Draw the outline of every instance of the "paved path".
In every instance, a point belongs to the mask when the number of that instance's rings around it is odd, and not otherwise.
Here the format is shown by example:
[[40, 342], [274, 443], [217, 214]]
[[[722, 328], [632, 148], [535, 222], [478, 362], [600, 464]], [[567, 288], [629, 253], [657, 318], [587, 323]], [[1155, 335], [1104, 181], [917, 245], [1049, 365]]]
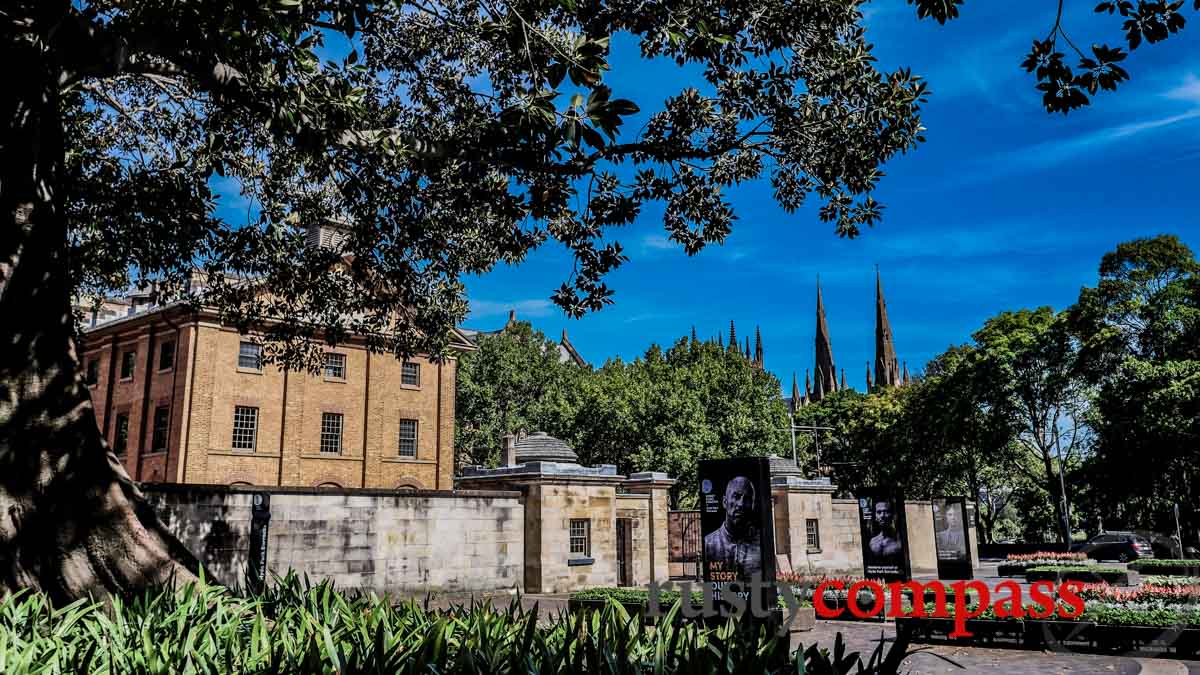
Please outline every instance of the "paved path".
[[[1052, 653], [1013, 649], [1001, 649], [947, 645], [914, 645], [913, 648], [925, 648], [926, 652], [909, 657], [904, 664], [912, 675], [1003, 673], [1015, 675], [1035, 674], [1089, 674], [1200, 675], [1200, 662], [1168, 659], [1143, 659], [1075, 653]], [[819, 621], [812, 631], [793, 634], [793, 641], [806, 645], [815, 642], [825, 647], [832, 647], [836, 634], [840, 632], [850, 651], [856, 651], [868, 658], [877, 645], [882, 631], [888, 640], [894, 638], [894, 624], [841, 621]], [[952, 660], [955, 665], [939, 657]]]

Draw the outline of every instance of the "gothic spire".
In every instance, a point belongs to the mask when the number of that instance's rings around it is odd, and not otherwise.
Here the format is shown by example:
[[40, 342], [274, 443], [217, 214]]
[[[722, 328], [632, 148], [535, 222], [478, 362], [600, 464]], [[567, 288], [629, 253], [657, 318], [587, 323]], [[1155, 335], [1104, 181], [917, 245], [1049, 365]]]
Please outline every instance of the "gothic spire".
[[745, 339], [745, 345], [744, 356], [748, 362], [753, 358], [752, 357], [750, 349], [750, 342], [748, 334]]
[[691, 344], [694, 345], [698, 342], [696, 332], [694, 324], [691, 328], [691, 337], [690, 335]]
[[910, 380], [906, 360], [903, 365], [902, 384], [907, 385]]
[[790, 403], [792, 415], [794, 415], [796, 411], [802, 404], [802, 400], [800, 392], [799, 392], [797, 380], [795, 371], [793, 374], [792, 382], [791, 405]]
[[818, 401], [827, 394], [836, 390], [836, 376], [830, 336], [825, 313], [820, 285], [818, 279], [817, 296], [817, 320], [815, 344], [816, 348], [816, 355], [815, 372], [816, 380], [813, 400]]
[[734, 322], [733, 320], [730, 321], [729, 344], [729, 349], [736, 351], [738, 348], [738, 344], [736, 336], [736, 332]]
[[755, 345], [754, 360], [756, 365], [760, 368], [764, 368], [764, 358], [762, 341], [760, 328], [756, 325], [755, 338]]
[[900, 384], [900, 373], [895, 369], [896, 357], [892, 332], [889, 321], [878, 267], [876, 267], [877, 278], [876, 291], [876, 320], [875, 335], [876, 341], [875, 374], [876, 384], [882, 387], [893, 387]]
[[719, 347], [723, 347], [723, 338], [722, 333], [718, 332], [717, 339], [717, 344]]
[[811, 396], [812, 392], [812, 383], [810, 371], [809, 369], [806, 369], [806, 375], [805, 396]]
[[847, 387], [846, 376], [844, 367], [841, 370], [841, 379], [839, 389], [844, 391]]
[[871, 363], [867, 361], [866, 366], [866, 390], [869, 394], [873, 386], [872, 381], [872, 372]]

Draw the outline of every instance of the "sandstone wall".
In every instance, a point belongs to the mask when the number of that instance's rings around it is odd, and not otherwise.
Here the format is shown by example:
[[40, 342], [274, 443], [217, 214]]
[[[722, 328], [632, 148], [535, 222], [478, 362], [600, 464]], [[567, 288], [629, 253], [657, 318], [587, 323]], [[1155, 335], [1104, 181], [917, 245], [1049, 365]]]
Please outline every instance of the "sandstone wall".
[[235, 488], [212, 486], [151, 484], [142, 487], [169, 529], [223, 582], [242, 586], [248, 561], [252, 498], [255, 492], [271, 493], [271, 514], [268, 543], [268, 569], [281, 575], [290, 569], [314, 579], [330, 579], [342, 588], [358, 588], [383, 593], [470, 591], [522, 588], [524, 534], [524, 513], [519, 492], [480, 492], [356, 490], [352, 492], [291, 488]]

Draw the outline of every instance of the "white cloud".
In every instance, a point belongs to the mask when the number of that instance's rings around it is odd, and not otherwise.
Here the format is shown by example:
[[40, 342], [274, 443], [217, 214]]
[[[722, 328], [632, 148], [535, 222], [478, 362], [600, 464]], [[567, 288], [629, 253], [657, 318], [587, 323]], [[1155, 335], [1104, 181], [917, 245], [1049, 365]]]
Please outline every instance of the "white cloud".
[[506, 315], [511, 310], [515, 310], [519, 320], [530, 317], [537, 318], [545, 317], [552, 314], [555, 306], [547, 299], [525, 299], [510, 301], [470, 300], [470, 317], [474, 319]]
[[641, 246], [643, 250], [668, 250], [678, 248], [678, 244], [670, 240], [665, 236], [661, 234], [652, 234], [644, 236], [641, 242]]
[[1167, 98], [1200, 104], [1200, 79], [1194, 74], [1189, 73], [1184, 78], [1182, 82], [1177, 86], [1167, 91], [1162, 94]]

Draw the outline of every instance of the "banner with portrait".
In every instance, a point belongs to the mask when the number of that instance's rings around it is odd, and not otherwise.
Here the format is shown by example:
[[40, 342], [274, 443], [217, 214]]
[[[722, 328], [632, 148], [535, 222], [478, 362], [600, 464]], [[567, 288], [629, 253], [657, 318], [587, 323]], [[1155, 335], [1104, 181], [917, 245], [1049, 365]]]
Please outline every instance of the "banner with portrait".
[[932, 503], [935, 544], [939, 579], [961, 580], [973, 578], [970, 537], [968, 526], [969, 515], [966, 497], [933, 498]]
[[864, 576], [869, 579], [882, 579], [888, 581], [909, 580], [911, 576], [906, 515], [902, 495], [896, 492], [882, 489], [868, 490], [858, 498], [864, 567]]
[[732, 589], [741, 593], [742, 583], [754, 580], [773, 583], [776, 573], [773, 516], [771, 500], [769, 463], [766, 458], [750, 457], [718, 460], [702, 460], [699, 464], [700, 492], [700, 519], [702, 546], [702, 576], [708, 593], [720, 594], [731, 583]]

